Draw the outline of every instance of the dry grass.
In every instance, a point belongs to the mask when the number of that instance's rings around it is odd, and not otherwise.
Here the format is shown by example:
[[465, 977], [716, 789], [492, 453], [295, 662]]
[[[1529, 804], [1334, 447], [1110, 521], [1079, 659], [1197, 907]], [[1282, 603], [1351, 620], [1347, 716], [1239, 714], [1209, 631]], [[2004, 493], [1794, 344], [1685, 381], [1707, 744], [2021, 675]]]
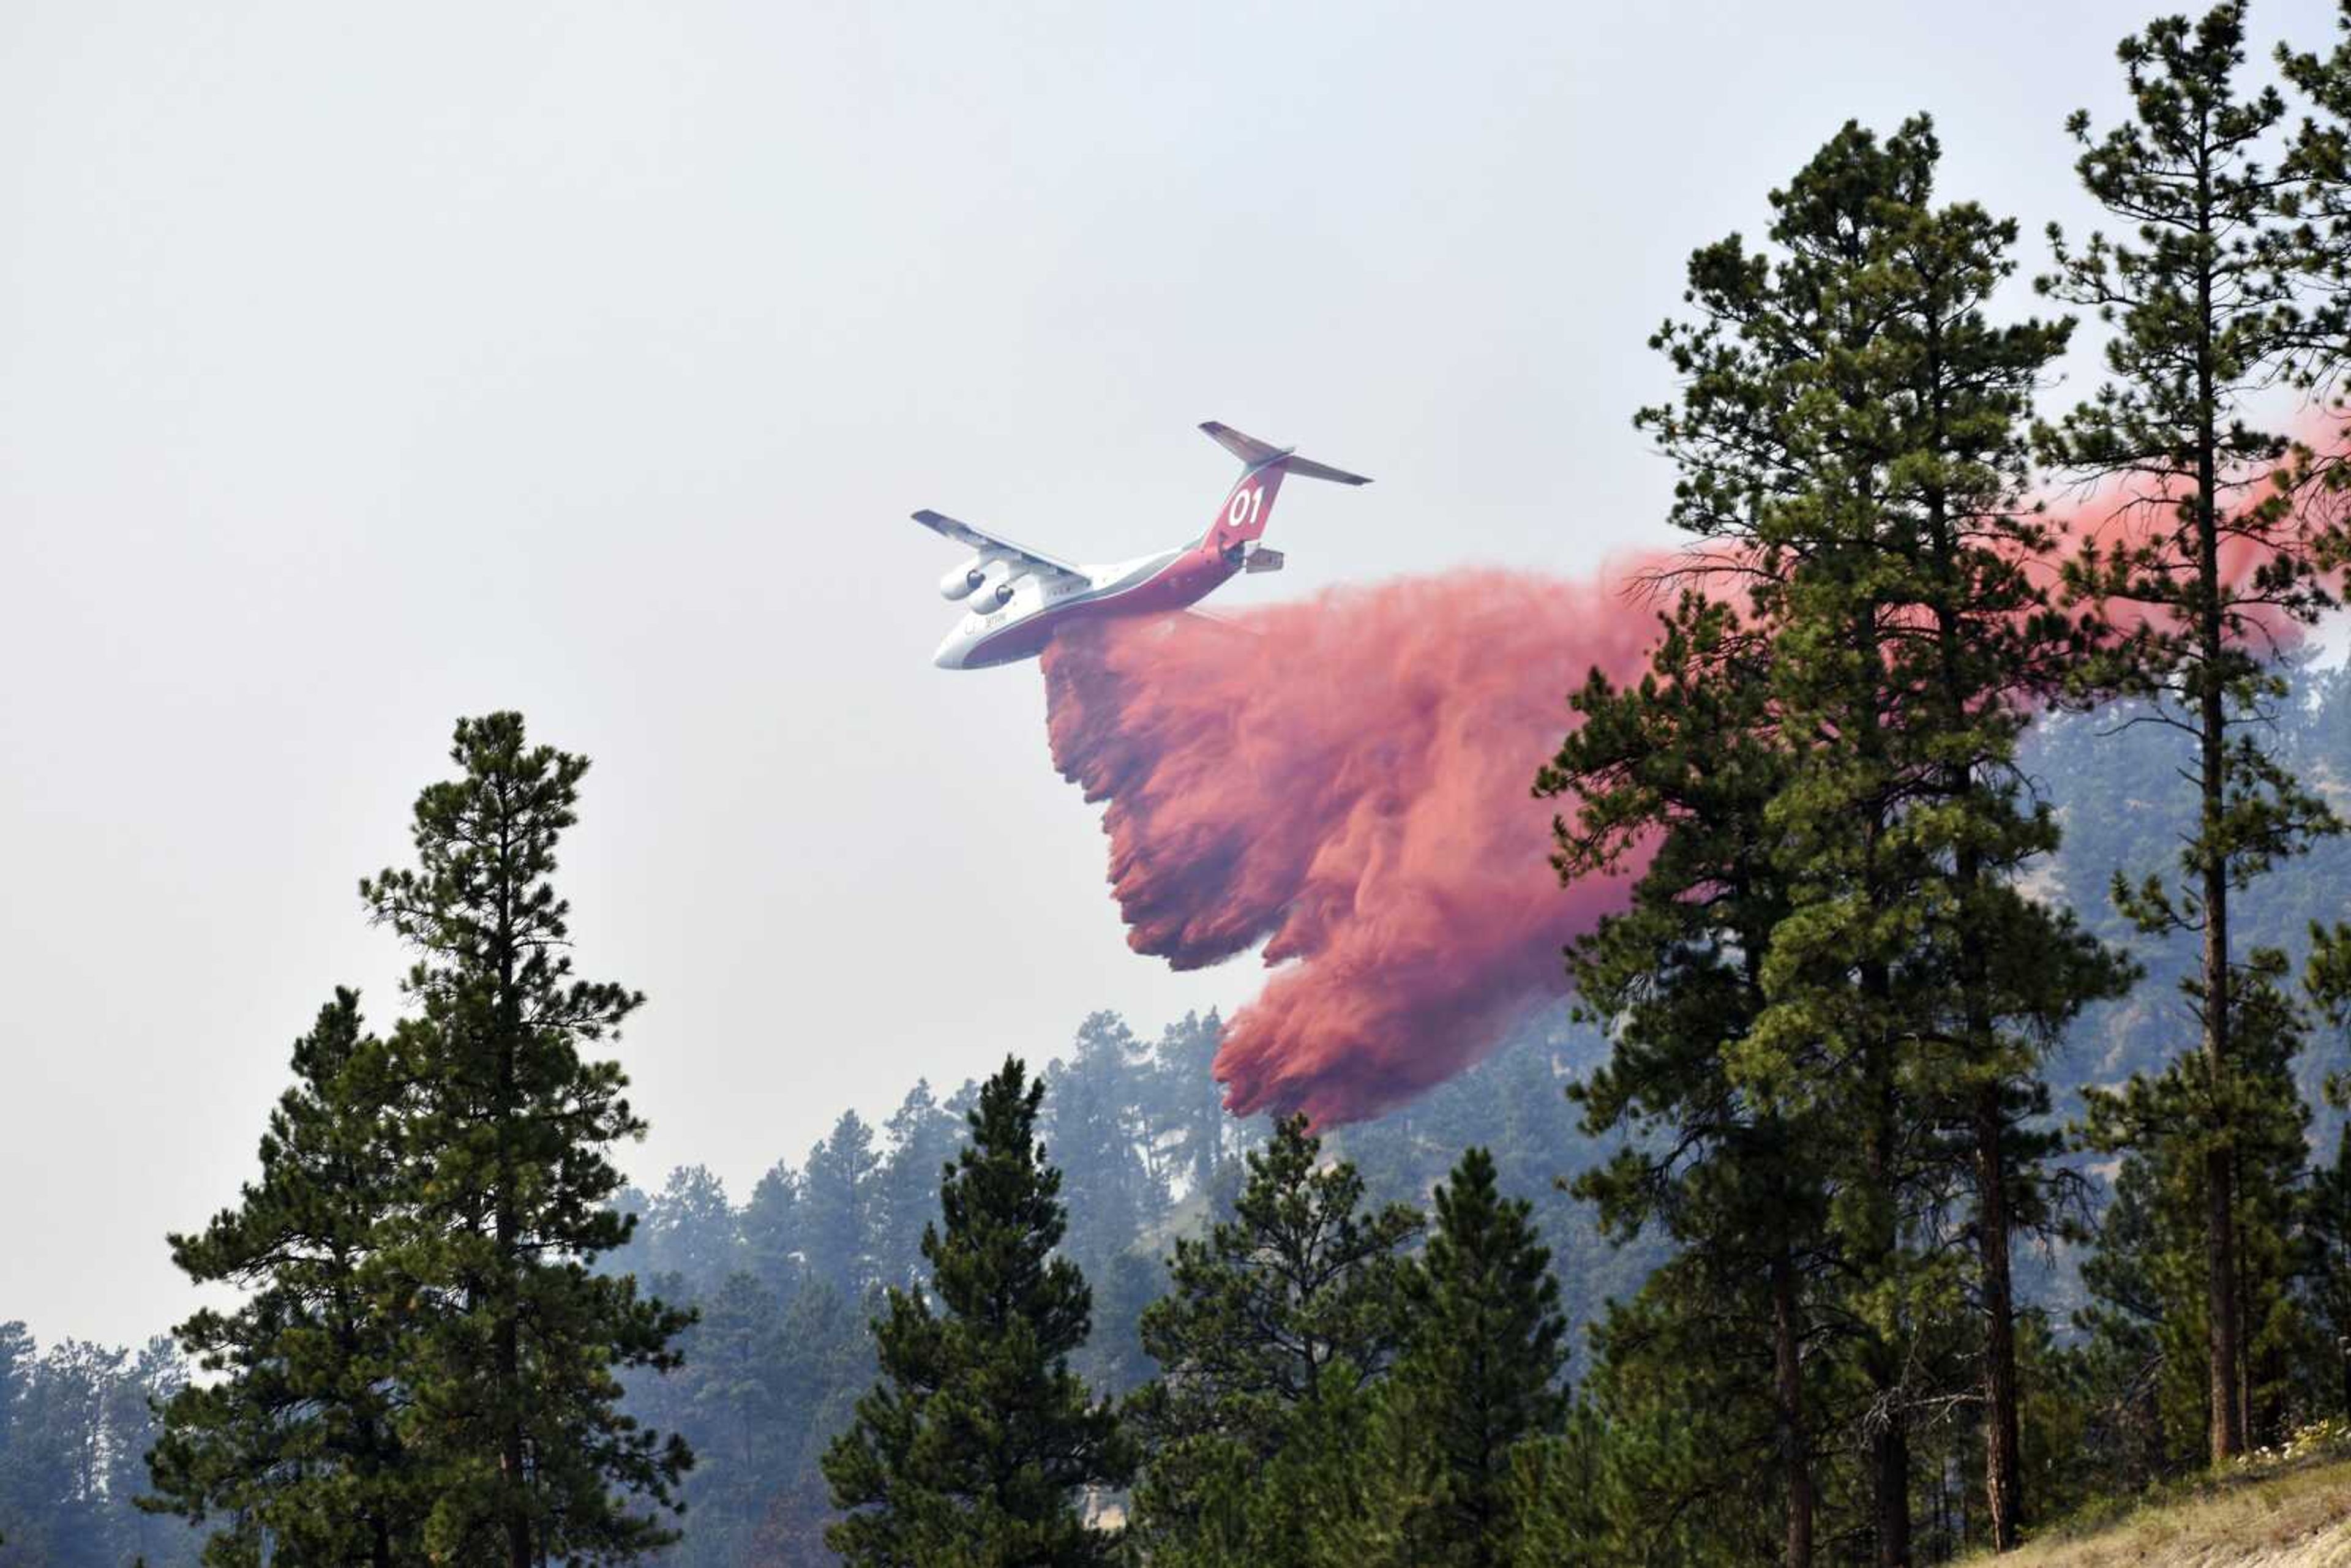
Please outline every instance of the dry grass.
[[2062, 1529], [1999, 1561], [2001, 1568], [2351, 1568], [2351, 1460], [2336, 1456], [2277, 1461], [2243, 1475], [2203, 1482], [2181, 1494], [2150, 1502], [2094, 1530]]

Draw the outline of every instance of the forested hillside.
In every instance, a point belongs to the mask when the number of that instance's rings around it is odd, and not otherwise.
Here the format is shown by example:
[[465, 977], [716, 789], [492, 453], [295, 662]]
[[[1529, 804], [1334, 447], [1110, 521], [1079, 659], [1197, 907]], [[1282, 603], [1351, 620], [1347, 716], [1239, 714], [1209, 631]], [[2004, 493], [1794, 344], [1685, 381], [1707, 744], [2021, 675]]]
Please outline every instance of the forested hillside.
[[[940, 1092], [920, 1082], [885, 1116], [844, 1110], [827, 1137], [734, 1195], [706, 1168], [684, 1166], [613, 1200], [640, 1219], [631, 1241], [599, 1266], [636, 1274], [657, 1297], [699, 1309], [676, 1372], [632, 1376], [628, 1407], [651, 1426], [684, 1434], [697, 1458], [684, 1483], [684, 1538], [661, 1560], [699, 1565], [820, 1562], [829, 1500], [817, 1460], [875, 1374], [868, 1322], [881, 1286], [920, 1282], [922, 1228], [937, 1221], [937, 1174], [962, 1143], [975, 1083]], [[1076, 1364], [1103, 1394], [1132, 1393], [1156, 1370], [1138, 1337], [1142, 1310], [1166, 1291], [1172, 1242], [1232, 1213], [1247, 1152], [1263, 1145], [1270, 1124], [1224, 1116], [1208, 1071], [1217, 1020], [1188, 1017], [1145, 1035], [1110, 1010], [1084, 1019], [1067, 1043], [1043, 1042], [1045, 1147], [1065, 1174], [1071, 1228], [1063, 1246], [1094, 1288], [1094, 1331]], [[1496, 1057], [1396, 1113], [1334, 1133], [1325, 1147], [1362, 1169], [1368, 1202], [1423, 1205], [1465, 1146], [1490, 1147], [1503, 1193], [1530, 1200], [1573, 1333], [1570, 1379], [1589, 1364], [1583, 1333], [1610, 1299], [1627, 1299], [1663, 1252], [1649, 1239], [1619, 1249], [1596, 1233], [1591, 1209], [1558, 1184], [1596, 1166], [1615, 1143], [1586, 1134], [1562, 1087], [1605, 1058], [1599, 1036], [1561, 1010], [1531, 1018]], [[187, 1374], [168, 1337], [126, 1352], [68, 1341], [40, 1352], [13, 1325], [0, 1345], [0, 1563], [193, 1563], [196, 1540], [183, 1526], [124, 1505], [145, 1488], [143, 1455], [157, 1435], [147, 1401], [168, 1397]], [[2025, 768], [2062, 813], [2067, 832], [2048, 892], [2079, 901], [2085, 919], [2128, 939], [2102, 894], [2110, 867], [2159, 862], [2190, 810], [2175, 735], [2105, 714], [2058, 717], [2036, 735]], [[2019, 1254], [2049, 1352], [2033, 1367], [2043, 1404], [2077, 1401], [2065, 1429], [2078, 1436], [2041, 1463], [2084, 1492], [2112, 1457], [2157, 1474], [2160, 1446], [2195, 1439], [2128, 1424], [2161, 1307], [2117, 1284], [2095, 1296], [2082, 1283], [2086, 1245], [2059, 1240]], [[2178, 1020], [2158, 991], [2088, 1011], [2050, 1061], [2053, 1122], [2079, 1119], [2082, 1090], [2158, 1066], [2177, 1047]], [[2303, 667], [2275, 717], [2282, 746], [2308, 779], [2339, 797], [2351, 780], [2351, 666]], [[2312, 920], [2339, 916], [2351, 879], [2351, 844], [2336, 840], [2293, 868], [2261, 905], [2256, 936], [2301, 952]], [[2334, 1029], [2296, 1059], [2314, 1162], [2334, 1163], [2343, 1119], [2320, 1092], [2328, 1075], [2351, 1068], [2351, 1036]], [[2164, 988], [2194, 964], [2194, 942], [2185, 936], [2132, 945]], [[2085, 1221], [2110, 1207], [2113, 1163], [2083, 1154]], [[1954, 1465], [1969, 1440], [1964, 1423], [1950, 1423]], [[2340, 1413], [2318, 1387], [2308, 1408]], [[2117, 1453], [2074, 1447], [2095, 1437]], [[1937, 1489], [1966, 1487], [1957, 1469]]]

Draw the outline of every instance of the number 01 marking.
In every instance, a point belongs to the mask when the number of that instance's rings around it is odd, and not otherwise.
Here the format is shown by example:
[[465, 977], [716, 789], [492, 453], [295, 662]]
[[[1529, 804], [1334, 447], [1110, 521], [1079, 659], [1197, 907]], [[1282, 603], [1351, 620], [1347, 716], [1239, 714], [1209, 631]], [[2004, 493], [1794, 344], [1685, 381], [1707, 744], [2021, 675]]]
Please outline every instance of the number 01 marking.
[[1245, 527], [1257, 516], [1261, 501], [1262, 490], [1253, 486], [1236, 492], [1228, 505], [1228, 527], [1237, 528]]

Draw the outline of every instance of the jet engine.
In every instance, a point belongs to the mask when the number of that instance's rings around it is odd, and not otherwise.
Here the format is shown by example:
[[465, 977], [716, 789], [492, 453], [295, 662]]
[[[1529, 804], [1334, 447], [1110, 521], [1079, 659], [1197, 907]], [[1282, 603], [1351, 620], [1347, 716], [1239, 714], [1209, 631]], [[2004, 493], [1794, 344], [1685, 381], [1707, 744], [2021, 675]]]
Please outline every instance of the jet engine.
[[961, 600], [980, 587], [986, 577], [986, 561], [977, 555], [952, 570], [940, 580], [938, 589], [942, 597], [950, 601]]
[[979, 590], [971, 597], [970, 607], [974, 613], [986, 614], [1001, 608], [1011, 601], [1017, 590], [1018, 578], [1007, 577], [994, 580]]

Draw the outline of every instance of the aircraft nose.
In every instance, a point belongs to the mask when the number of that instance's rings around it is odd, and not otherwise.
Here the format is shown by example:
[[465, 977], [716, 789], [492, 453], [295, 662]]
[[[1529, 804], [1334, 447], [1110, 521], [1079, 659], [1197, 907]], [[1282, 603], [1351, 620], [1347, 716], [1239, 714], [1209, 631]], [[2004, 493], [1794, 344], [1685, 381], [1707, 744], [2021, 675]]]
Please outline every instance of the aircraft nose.
[[957, 637], [950, 636], [941, 643], [935, 651], [933, 662], [935, 667], [946, 669], [956, 669], [962, 666], [962, 651]]

